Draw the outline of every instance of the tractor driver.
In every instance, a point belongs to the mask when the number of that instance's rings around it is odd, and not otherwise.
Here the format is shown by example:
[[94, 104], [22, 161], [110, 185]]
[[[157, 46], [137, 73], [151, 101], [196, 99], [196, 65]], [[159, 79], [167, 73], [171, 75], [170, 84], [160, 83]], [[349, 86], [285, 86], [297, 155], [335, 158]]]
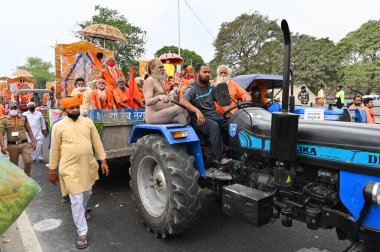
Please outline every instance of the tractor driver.
[[[200, 64], [195, 67], [195, 82], [191, 83], [189, 87], [185, 90], [184, 94], [180, 99], [180, 103], [193, 113], [190, 113], [191, 123], [195, 129], [199, 130], [203, 134], [207, 136], [212, 145], [212, 149], [219, 164], [227, 164], [230, 160], [223, 156], [223, 141], [220, 132], [220, 128], [228, 133], [228, 120], [223, 118], [223, 116], [217, 113], [214, 101], [219, 102], [216, 94], [215, 87], [210, 82], [210, 67], [205, 64]], [[229, 107], [222, 107], [223, 111]]]

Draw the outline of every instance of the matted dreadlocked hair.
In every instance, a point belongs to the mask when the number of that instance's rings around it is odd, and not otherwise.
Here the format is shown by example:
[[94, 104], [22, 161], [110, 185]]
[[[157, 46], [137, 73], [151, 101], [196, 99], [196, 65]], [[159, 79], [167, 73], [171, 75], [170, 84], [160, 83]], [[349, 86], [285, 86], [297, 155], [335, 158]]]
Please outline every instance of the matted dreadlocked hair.
[[157, 61], [161, 61], [159, 59], [155, 58], [150, 60], [149, 60], [146, 65], [146, 69], [145, 69], [149, 76], [152, 74], [152, 71], [155, 66], [155, 64]]

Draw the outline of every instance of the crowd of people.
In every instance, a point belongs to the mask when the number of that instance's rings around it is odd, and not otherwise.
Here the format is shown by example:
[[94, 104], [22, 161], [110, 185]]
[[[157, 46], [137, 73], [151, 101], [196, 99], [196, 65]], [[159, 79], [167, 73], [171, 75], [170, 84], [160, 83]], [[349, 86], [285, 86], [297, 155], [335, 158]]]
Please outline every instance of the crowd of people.
[[[237, 83], [231, 79], [231, 70], [225, 65], [220, 65], [216, 70], [216, 79], [211, 81], [211, 70], [207, 64], [201, 64], [194, 66], [185, 66], [179, 77], [167, 75], [163, 63], [156, 58], [147, 63], [145, 78], [136, 77], [133, 82], [127, 82], [121, 70], [117, 68], [116, 61], [111, 57], [106, 60], [106, 67], [96, 65], [99, 69], [92, 73], [94, 88], [83, 78], [76, 78], [75, 87], [69, 96], [61, 99], [60, 103], [64, 117], [53, 125], [49, 145], [50, 152], [48, 165], [50, 182], [56, 185], [59, 180], [64, 202], [70, 202], [74, 222], [77, 228], [78, 235], [75, 246], [80, 249], [87, 247], [88, 243], [87, 235], [88, 231], [87, 220], [91, 218], [90, 211], [87, 207], [87, 203], [92, 193], [92, 187], [98, 178], [98, 167], [97, 158], [101, 163], [101, 171], [108, 176], [109, 170], [106, 160], [106, 155], [97, 130], [94, 124], [90, 119], [86, 118], [88, 109], [127, 109], [145, 108], [145, 121], [149, 124], [163, 124], [176, 123], [185, 125], [190, 124], [199, 132], [207, 137], [212, 147], [213, 156], [211, 163], [221, 166], [233, 161], [228, 157], [223, 141], [221, 131], [228, 132], [228, 120], [222, 115], [236, 105], [232, 101], [228, 106], [223, 106], [216, 90], [221, 83], [225, 83], [231, 99], [237, 102], [251, 102], [257, 92], [260, 97], [261, 92], [252, 87], [250, 93], [245, 90]], [[24, 172], [30, 176], [32, 162], [43, 162], [42, 147], [43, 139], [47, 137], [46, 125], [41, 113], [37, 111], [35, 102], [28, 102], [28, 110], [21, 115], [18, 112], [18, 103], [9, 103], [9, 113], [0, 122], [0, 140], [1, 152], [5, 154], [9, 153], [10, 160], [17, 165], [20, 154], [24, 162]], [[366, 111], [368, 123], [375, 123], [372, 99], [355, 96], [354, 101], [350, 108], [358, 108]], [[315, 106], [324, 106], [324, 85], [319, 85], [318, 90], [318, 95]], [[304, 86], [298, 96], [301, 103], [305, 105], [309, 103], [309, 96]], [[336, 97], [337, 106], [345, 103], [342, 87], [338, 85]], [[133, 83], [138, 89], [130, 92], [129, 83]], [[2, 109], [0, 103], [0, 114]], [[7, 140], [5, 145], [5, 135]]]
[[[373, 98], [364, 98], [360, 95], [355, 95], [352, 103], [346, 105], [348, 109], [357, 109], [365, 111], [365, 119], [364, 121], [368, 124], [376, 124], [375, 113], [373, 110], [374, 107]], [[335, 106], [341, 110], [345, 105], [345, 93], [342, 85], [338, 84], [339, 85], [335, 85], [336, 92], [335, 97]], [[326, 96], [325, 98], [324, 85], [319, 83], [318, 88], [318, 93], [314, 103], [312, 107], [325, 107], [325, 102]], [[308, 105], [310, 101], [309, 97], [309, 93], [307, 91], [305, 86], [301, 86], [301, 90], [298, 94], [298, 99], [302, 105]]]

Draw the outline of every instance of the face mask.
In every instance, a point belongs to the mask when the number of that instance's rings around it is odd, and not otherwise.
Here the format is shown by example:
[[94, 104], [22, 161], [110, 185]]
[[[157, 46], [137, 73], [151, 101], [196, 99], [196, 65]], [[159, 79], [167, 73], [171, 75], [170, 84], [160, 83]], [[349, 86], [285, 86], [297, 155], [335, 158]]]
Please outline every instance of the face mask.
[[178, 90], [178, 87], [174, 87], [173, 90], [176, 91]]
[[9, 114], [12, 116], [17, 116], [18, 115], [18, 111], [16, 110], [10, 110]]
[[119, 85], [119, 87], [122, 91], [123, 90], [125, 89], [125, 85]]
[[108, 66], [113, 67], [117, 64], [113, 61], [109, 61], [107, 64]]
[[33, 113], [35, 111], [35, 107], [29, 107], [28, 110]]
[[82, 92], [87, 88], [85, 87], [78, 87], [78, 89], [81, 93]]
[[79, 113], [77, 114], [75, 114], [67, 113], [67, 117], [71, 118], [72, 120], [76, 121], [80, 115]]

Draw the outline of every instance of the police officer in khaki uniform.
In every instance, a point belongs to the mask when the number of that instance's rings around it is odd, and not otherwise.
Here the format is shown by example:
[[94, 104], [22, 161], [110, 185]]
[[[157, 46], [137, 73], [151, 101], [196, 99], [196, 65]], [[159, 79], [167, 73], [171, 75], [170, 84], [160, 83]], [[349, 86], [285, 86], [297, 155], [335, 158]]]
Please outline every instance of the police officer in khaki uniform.
[[[18, 107], [17, 103], [11, 102], [9, 105], [9, 115], [5, 116], [0, 122], [0, 138], [1, 152], [6, 155], [8, 150], [9, 153], [10, 161], [18, 166], [19, 155], [21, 154], [24, 162], [24, 173], [30, 176], [31, 169], [31, 147], [34, 151], [36, 145], [35, 144], [35, 140], [30, 126], [25, 116], [18, 114]], [[31, 140], [31, 146], [29, 145], [27, 139], [26, 134], [27, 132]], [[7, 132], [7, 148], [5, 145], [4, 140], [4, 136]]]

